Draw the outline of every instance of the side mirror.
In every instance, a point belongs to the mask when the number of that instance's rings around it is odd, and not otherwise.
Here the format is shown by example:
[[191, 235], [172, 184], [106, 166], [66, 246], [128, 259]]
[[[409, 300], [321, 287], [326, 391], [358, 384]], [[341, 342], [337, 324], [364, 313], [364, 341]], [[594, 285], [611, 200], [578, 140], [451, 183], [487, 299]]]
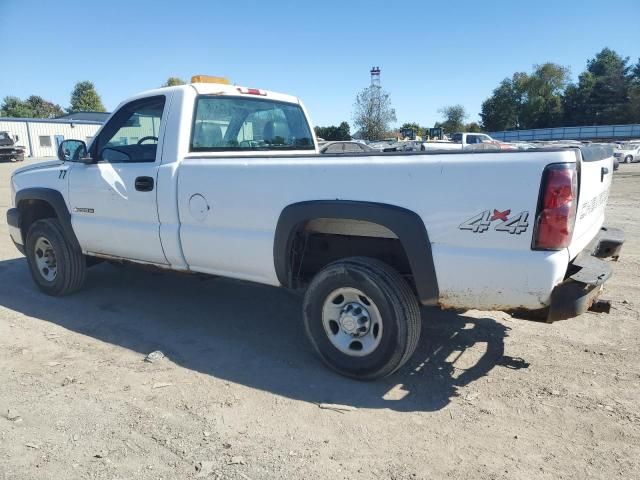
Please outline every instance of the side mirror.
[[78, 140], [64, 140], [59, 145], [57, 154], [59, 159], [62, 161], [69, 161], [87, 163], [93, 163], [93, 160], [89, 157], [85, 142]]

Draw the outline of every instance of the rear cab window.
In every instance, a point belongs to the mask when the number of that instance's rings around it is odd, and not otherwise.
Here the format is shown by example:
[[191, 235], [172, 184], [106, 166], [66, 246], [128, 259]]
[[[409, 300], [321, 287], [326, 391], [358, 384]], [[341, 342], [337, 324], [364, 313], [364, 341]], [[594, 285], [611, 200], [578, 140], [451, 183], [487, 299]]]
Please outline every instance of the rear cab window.
[[191, 134], [190, 151], [194, 152], [249, 151], [315, 150], [313, 137], [302, 108], [297, 104], [271, 100], [240, 97], [200, 95], [196, 100], [196, 104]]

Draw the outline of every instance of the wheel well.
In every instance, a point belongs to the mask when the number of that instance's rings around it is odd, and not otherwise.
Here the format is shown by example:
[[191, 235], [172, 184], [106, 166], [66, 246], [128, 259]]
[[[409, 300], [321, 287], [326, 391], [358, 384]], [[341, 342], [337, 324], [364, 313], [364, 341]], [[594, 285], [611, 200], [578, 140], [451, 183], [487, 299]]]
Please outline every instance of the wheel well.
[[275, 272], [281, 285], [296, 288], [305, 282], [309, 274], [331, 261], [353, 255], [368, 256], [382, 260], [410, 279], [422, 304], [427, 305], [436, 305], [439, 298], [439, 292], [431, 245], [428, 233], [422, 219], [416, 212], [393, 205], [370, 202], [343, 200], [312, 200], [288, 205], [282, 210], [276, 228], [273, 247]]
[[[335, 219], [323, 218], [321, 224], [314, 220], [300, 224], [296, 228], [292, 244], [291, 257], [291, 278], [294, 288], [305, 287], [317, 273], [330, 263], [347, 257], [360, 256], [374, 258], [384, 262], [400, 273], [415, 290], [412, 271], [408, 257], [401, 242], [392, 232], [382, 225], [371, 222], [353, 221], [342, 219]], [[366, 235], [367, 230], [375, 235]]]
[[18, 206], [21, 216], [21, 227], [23, 238], [26, 242], [26, 236], [30, 227], [35, 221], [46, 218], [57, 218], [56, 212], [52, 205], [46, 201], [38, 199], [26, 199], [19, 202]]

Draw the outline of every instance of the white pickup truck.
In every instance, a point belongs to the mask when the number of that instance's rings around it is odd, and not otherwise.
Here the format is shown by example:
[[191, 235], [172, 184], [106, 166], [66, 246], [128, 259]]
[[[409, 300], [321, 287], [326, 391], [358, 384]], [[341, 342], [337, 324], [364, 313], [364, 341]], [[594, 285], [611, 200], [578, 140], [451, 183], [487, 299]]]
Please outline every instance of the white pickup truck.
[[525, 151], [423, 152], [320, 154], [304, 105], [292, 96], [201, 79], [191, 84], [148, 91], [121, 103], [88, 146], [78, 140], [66, 140], [59, 146], [59, 160], [35, 164], [17, 170], [11, 178], [12, 208], [6, 212], [11, 238], [26, 257], [35, 284], [48, 295], [65, 295], [81, 288], [88, 268], [97, 258], [154, 265], [159, 268], [224, 276], [304, 291], [303, 317], [308, 337], [322, 360], [339, 373], [359, 379], [373, 379], [393, 373], [410, 358], [418, 342], [421, 326], [420, 304], [459, 309], [475, 308], [522, 312], [552, 321], [575, 316], [591, 308], [605, 309], [606, 304], [596, 299], [611, 271], [609, 264], [597, 257], [618, 257], [623, 240], [622, 231], [602, 228], [612, 174], [612, 151], [601, 147], [538, 149]]
[[436, 140], [422, 142], [421, 151], [430, 150], [459, 150], [467, 148], [471, 148], [479, 146], [483, 144], [490, 145], [496, 145], [495, 149], [498, 149], [499, 143], [486, 134], [476, 133], [453, 133], [450, 141]]

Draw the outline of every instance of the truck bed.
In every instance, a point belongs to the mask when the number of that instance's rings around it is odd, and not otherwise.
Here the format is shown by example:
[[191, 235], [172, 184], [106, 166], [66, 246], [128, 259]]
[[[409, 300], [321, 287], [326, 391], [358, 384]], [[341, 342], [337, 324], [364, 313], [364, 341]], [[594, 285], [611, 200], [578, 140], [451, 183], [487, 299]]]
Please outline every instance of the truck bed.
[[[431, 151], [292, 156], [287, 154], [246, 156], [187, 155], [179, 166], [177, 195], [181, 252], [174, 252], [173, 259], [181, 258], [192, 270], [279, 285], [272, 258], [275, 229], [280, 214], [287, 205], [305, 201], [345, 199], [389, 204], [415, 211], [423, 221], [430, 239], [440, 292], [440, 302], [442, 306], [500, 309], [505, 306], [538, 309], [548, 305], [550, 291], [564, 278], [573, 248], [556, 251], [531, 251], [531, 242], [542, 173], [547, 164], [580, 161], [583, 169], [587, 170], [581, 159], [586, 156], [599, 166], [604, 161], [612, 169], [608, 151], [594, 147], [575, 148], [549, 148], [521, 151]], [[482, 211], [527, 214], [525, 231], [512, 234], [492, 229], [476, 233], [460, 228], [463, 223]], [[581, 219], [578, 211], [578, 248], [589, 235], [595, 236], [602, 223], [600, 215]], [[195, 194], [204, 198], [212, 211], [202, 219], [194, 219], [192, 199]]]

